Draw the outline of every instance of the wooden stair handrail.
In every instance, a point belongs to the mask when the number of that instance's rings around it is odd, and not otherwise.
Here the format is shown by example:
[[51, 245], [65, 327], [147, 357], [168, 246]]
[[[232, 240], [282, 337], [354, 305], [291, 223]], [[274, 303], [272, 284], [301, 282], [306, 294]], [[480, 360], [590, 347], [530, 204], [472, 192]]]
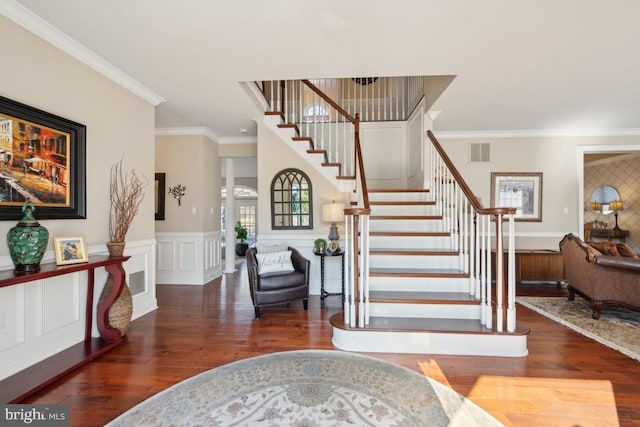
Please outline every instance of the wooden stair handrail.
[[427, 134], [430, 140], [458, 184], [473, 208], [475, 212], [485, 215], [507, 215], [516, 213], [516, 208], [506, 207], [498, 207], [484, 208], [480, 202], [456, 168], [432, 132], [428, 129]]
[[353, 124], [355, 124], [355, 118], [352, 116], [345, 110], [316, 86], [308, 80], [303, 79], [302, 82], [308, 87], [325, 101], [328, 103], [349, 121]]
[[370, 208], [366, 177], [359, 135], [359, 129], [360, 119], [357, 113], [354, 118], [345, 110], [328, 96], [312, 83], [308, 80], [302, 80], [302, 82], [325, 101], [329, 104], [341, 115], [354, 125], [354, 159], [360, 171], [360, 182], [363, 198], [364, 209]]

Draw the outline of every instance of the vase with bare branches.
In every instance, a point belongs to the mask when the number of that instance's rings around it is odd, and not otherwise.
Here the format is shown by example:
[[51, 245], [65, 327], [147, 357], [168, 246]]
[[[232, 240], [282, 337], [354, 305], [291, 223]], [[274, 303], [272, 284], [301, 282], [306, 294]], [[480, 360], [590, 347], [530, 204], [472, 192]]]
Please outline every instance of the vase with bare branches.
[[133, 169], [127, 172], [123, 172], [123, 157], [119, 162], [114, 164], [111, 169], [110, 194], [111, 208], [110, 206], [109, 231], [110, 243], [124, 243], [126, 235], [132, 222], [138, 213], [140, 205], [144, 197], [144, 189], [148, 183], [146, 179], [140, 178]]
[[[124, 252], [126, 235], [138, 211], [145, 194], [144, 189], [148, 183], [146, 179], [140, 177], [133, 169], [127, 172], [123, 171], [123, 159], [111, 166], [110, 185], [109, 241], [107, 245], [110, 256], [122, 256]], [[133, 308], [131, 292], [126, 281], [121, 292], [109, 311], [109, 324], [120, 331], [121, 335], [125, 335], [132, 317]], [[111, 291], [114, 279], [110, 273], [100, 298], [105, 298]]]

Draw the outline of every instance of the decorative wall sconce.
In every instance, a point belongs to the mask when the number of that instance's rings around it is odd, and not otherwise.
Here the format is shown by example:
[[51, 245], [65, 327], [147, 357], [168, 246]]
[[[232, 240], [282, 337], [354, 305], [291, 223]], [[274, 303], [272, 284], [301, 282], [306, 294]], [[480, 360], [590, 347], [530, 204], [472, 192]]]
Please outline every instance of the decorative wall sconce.
[[186, 189], [186, 187], [181, 185], [180, 183], [172, 188], [169, 189], [169, 194], [171, 194], [174, 198], [178, 200], [178, 205], [181, 206], [181, 198], [185, 195]]

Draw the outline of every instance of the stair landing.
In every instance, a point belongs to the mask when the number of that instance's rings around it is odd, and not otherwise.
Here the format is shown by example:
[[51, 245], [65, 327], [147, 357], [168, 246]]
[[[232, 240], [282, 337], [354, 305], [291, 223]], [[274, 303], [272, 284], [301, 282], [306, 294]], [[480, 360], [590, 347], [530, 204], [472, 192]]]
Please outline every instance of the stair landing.
[[329, 318], [333, 328], [333, 344], [338, 348], [349, 351], [367, 352], [427, 354], [467, 355], [503, 357], [523, 357], [528, 354], [527, 343], [528, 328], [517, 323], [515, 332], [497, 332], [482, 325], [477, 320], [466, 319], [371, 317], [367, 327], [359, 328], [345, 325], [342, 313], [338, 313]]

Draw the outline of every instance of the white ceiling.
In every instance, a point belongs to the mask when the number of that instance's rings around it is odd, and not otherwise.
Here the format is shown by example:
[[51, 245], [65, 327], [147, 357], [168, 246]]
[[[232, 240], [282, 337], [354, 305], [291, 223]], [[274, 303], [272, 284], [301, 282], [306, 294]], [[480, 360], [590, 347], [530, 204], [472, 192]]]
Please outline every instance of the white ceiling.
[[255, 136], [255, 118], [261, 115], [237, 82], [260, 80], [335, 77], [423, 75], [458, 75], [432, 108], [442, 111], [435, 123], [435, 132], [462, 133], [552, 133], [558, 131], [581, 133], [640, 134], [640, 1], [634, 0], [395, 0], [281, 0], [270, 2], [262, 0], [108, 0], [0, 0], [6, 7], [24, 6], [166, 100], [157, 106], [157, 128], [204, 127], [221, 140]]

